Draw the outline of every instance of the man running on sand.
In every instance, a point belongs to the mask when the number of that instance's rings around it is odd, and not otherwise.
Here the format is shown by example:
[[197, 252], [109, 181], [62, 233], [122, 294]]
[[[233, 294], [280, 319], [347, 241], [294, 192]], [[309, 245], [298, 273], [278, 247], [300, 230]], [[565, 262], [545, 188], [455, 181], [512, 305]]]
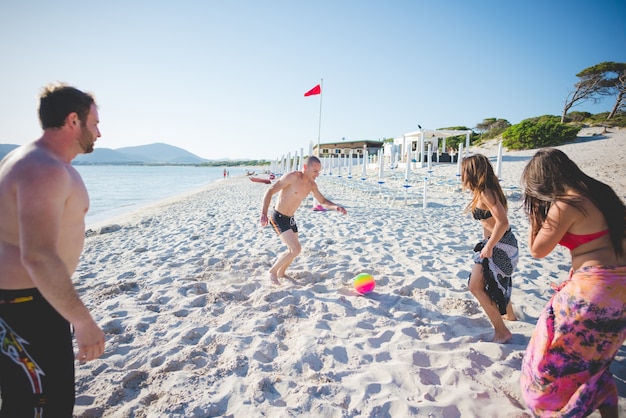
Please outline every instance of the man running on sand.
[[264, 196], [260, 222], [264, 228], [268, 223], [268, 209], [273, 195], [279, 192], [278, 198], [269, 220], [283, 243], [287, 246], [287, 250], [279, 256], [269, 272], [272, 283], [280, 286], [279, 278], [284, 278], [286, 269], [290, 264], [301, 252], [301, 246], [298, 239], [298, 231], [294, 215], [304, 199], [311, 193], [318, 202], [327, 209], [339, 211], [342, 215], [347, 213], [346, 209], [326, 199], [319, 191], [315, 179], [319, 176], [321, 169], [321, 162], [317, 157], [312, 156], [307, 159], [302, 171], [294, 171], [283, 176], [276, 182], [270, 186]]

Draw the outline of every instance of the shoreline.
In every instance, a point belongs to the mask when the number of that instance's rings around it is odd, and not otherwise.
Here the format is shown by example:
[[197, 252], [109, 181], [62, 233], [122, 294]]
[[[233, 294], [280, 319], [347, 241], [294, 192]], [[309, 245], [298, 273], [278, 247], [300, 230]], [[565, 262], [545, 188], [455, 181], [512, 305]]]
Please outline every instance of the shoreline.
[[205, 185], [196, 188], [171, 195], [146, 204], [140, 203], [127, 208], [121, 209], [119, 213], [115, 214], [110, 214], [116, 210], [111, 210], [97, 216], [89, 222], [86, 223], [86, 229], [99, 229], [110, 224], [123, 223], [142, 215], [144, 211], [150, 211], [165, 205], [174, 204], [178, 201], [214, 188], [219, 184], [237, 179], [242, 177], [246, 177], [246, 174], [238, 174], [231, 177], [225, 178], [219, 178]]
[[[415, 184], [405, 193], [400, 180], [388, 178], [383, 189], [374, 183], [319, 176], [320, 191], [331, 200], [346, 206], [349, 215], [312, 211], [312, 197], [308, 197], [296, 214], [303, 250], [287, 272], [292, 278], [279, 287], [271, 286], [266, 272], [284, 247], [272, 229], [259, 227], [261, 199], [267, 186], [239, 177], [220, 181], [115, 219], [116, 230], [89, 235], [74, 280], [79, 293], [108, 338], [105, 354], [98, 360], [76, 367], [77, 397], [74, 413], [76, 417], [161, 416], [314, 416], [337, 417], [380, 416], [492, 416], [518, 418], [531, 416], [524, 406], [519, 388], [520, 362], [538, 316], [552, 292], [551, 285], [567, 278], [570, 255], [560, 248], [541, 260], [531, 258], [526, 243], [528, 224], [523, 213], [517, 184], [524, 165], [536, 150], [504, 152], [502, 183], [508, 188], [510, 222], [520, 244], [520, 263], [514, 275], [513, 304], [518, 321], [506, 323], [514, 336], [508, 344], [491, 344], [492, 328], [484, 312], [466, 288], [474, 243], [479, 240], [480, 226], [463, 211], [469, 197], [454, 186], [456, 164], [435, 167], [431, 176], [425, 211], [419, 198], [423, 172], [414, 172]], [[608, 136], [560, 146], [586, 173], [610, 184], [623, 199], [626, 193], [624, 179], [618, 178], [626, 145], [626, 130]], [[610, 370], [618, 379], [620, 415], [626, 414], [626, 347], [622, 347]], [[351, 286], [354, 275], [368, 271], [376, 280], [375, 291], [358, 297]], [[498, 147], [495, 141], [470, 149], [494, 158]]]
[[161, 208], [177, 203], [185, 199], [212, 189], [217, 188], [225, 182], [236, 179], [218, 179], [207, 185], [180, 193], [146, 204], [142, 204], [129, 210], [125, 210], [121, 213], [114, 215], [110, 215], [104, 214], [101, 219], [94, 220], [86, 225], [87, 229], [95, 230], [119, 223], [127, 223], [139, 217], [145, 216], [147, 212], [157, 211]]

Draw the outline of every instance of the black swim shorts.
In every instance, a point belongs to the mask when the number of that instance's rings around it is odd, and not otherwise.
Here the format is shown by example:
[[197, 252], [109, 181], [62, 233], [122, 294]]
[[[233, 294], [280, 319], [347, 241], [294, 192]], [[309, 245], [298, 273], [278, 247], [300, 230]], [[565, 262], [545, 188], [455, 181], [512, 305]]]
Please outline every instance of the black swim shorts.
[[295, 233], [298, 233], [298, 230], [295, 218], [291, 216], [287, 216], [282, 214], [275, 210], [273, 210], [272, 215], [270, 221], [277, 233], [279, 235], [286, 231], [290, 229]]
[[56, 312], [35, 288], [18, 290], [0, 290], [0, 354], [0, 387], [2, 402], [0, 409], [0, 417], [72, 417], [75, 400], [74, 375], [74, 357], [70, 324]]

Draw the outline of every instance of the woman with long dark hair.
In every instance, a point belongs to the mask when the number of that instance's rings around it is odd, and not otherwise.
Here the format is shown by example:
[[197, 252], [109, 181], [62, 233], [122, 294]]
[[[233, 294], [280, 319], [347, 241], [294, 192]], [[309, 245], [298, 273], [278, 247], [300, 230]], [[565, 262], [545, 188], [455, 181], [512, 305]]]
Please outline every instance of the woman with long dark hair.
[[523, 396], [529, 408], [538, 416], [584, 417], [598, 409], [602, 417], [617, 417], [617, 388], [608, 367], [626, 338], [626, 260], [625, 256], [626, 232], [626, 207], [611, 187], [587, 175], [562, 151], [552, 148], [538, 150], [523, 171], [524, 208], [530, 222], [529, 247], [532, 256], [537, 258], [546, 257], [559, 243], [570, 250], [572, 265], [569, 278], [558, 287], [539, 318], [522, 363], [521, 387]]
[[512, 274], [516, 267], [518, 259], [518, 243], [509, 225], [507, 213], [507, 201], [490, 162], [487, 157], [481, 154], [475, 154], [462, 160], [461, 175], [463, 189], [469, 189], [472, 194], [472, 199], [465, 210], [471, 212], [474, 218], [480, 221], [483, 228], [483, 238], [475, 247], [474, 265], [469, 280], [469, 289], [479, 302], [493, 325], [495, 333], [493, 341], [499, 343], [505, 343], [513, 336], [502, 319], [516, 320], [510, 301], [512, 286]]

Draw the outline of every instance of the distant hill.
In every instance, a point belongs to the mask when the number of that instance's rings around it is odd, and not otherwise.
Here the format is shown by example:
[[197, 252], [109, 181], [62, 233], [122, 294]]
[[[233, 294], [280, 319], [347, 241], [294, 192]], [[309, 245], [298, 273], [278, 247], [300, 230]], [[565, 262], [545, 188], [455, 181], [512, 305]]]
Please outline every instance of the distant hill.
[[116, 164], [131, 163], [139, 163], [143, 162], [139, 156], [129, 156], [115, 150], [107, 148], [95, 148], [93, 153], [87, 154], [80, 154], [74, 159], [74, 163], [79, 164], [87, 164], [112, 163]]
[[110, 163], [118, 163], [116, 164], [131, 163], [164, 164], [201, 164], [209, 161], [189, 152], [181, 148], [162, 143], [156, 143], [145, 145], [119, 148], [119, 149], [96, 148], [92, 154], [81, 154], [73, 161], [78, 164], [85, 163], [93, 164]]
[[14, 149], [18, 147], [18, 145], [10, 144], [0, 144], [0, 159], [5, 158], [3, 157]]
[[[161, 143], [155, 143], [146, 145], [120, 148], [118, 149], [100, 148], [96, 147], [93, 153], [89, 154], [82, 154], [77, 156], [74, 161], [75, 164], [164, 164], [202, 164], [210, 161], [199, 157], [181, 148]], [[11, 144], [0, 144], [0, 159], [18, 146]]]
[[125, 147], [117, 149], [116, 151], [125, 155], [140, 158], [142, 162], [161, 163], [171, 163], [198, 164], [208, 162], [208, 160], [199, 157], [181, 148], [162, 143], [156, 143], [142, 146]]

